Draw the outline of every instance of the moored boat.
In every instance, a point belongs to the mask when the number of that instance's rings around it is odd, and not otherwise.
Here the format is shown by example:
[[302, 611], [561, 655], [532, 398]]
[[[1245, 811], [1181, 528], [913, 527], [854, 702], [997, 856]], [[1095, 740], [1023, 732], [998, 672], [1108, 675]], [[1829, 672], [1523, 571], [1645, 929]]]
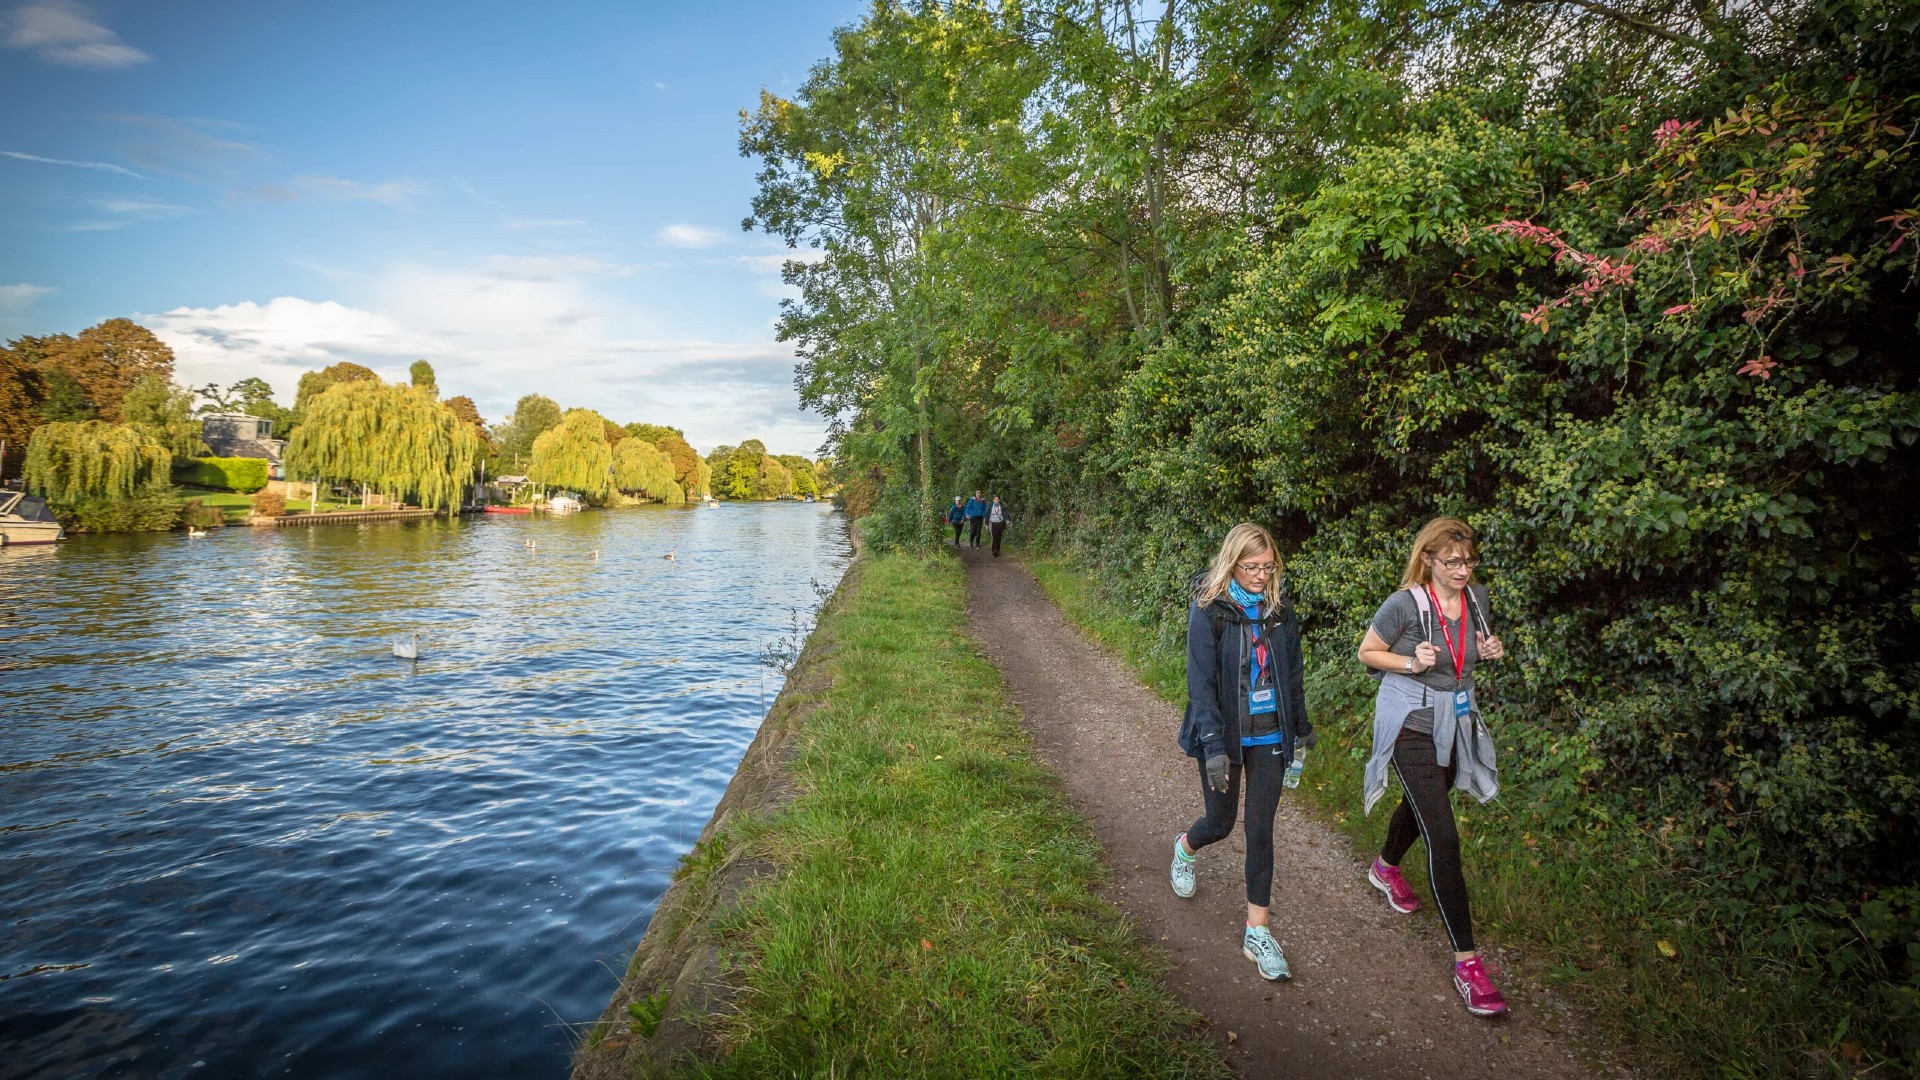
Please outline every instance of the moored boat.
[[489, 505], [484, 508], [485, 513], [504, 514], [529, 514], [533, 511], [531, 507], [515, 506], [503, 506]]
[[578, 511], [584, 509], [586, 503], [577, 495], [570, 492], [563, 491], [554, 494], [548, 501], [548, 511], [556, 513], [566, 513]]
[[65, 538], [64, 531], [43, 498], [18, 491], [0, 491], [0, 545], [50, 544]]

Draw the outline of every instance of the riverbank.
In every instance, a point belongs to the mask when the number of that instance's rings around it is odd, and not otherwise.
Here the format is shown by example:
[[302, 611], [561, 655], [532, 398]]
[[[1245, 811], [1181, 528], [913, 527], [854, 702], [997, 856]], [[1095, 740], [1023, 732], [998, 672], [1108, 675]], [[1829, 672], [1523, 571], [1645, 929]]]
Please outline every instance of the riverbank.
[[1134, 928], [1094, 891], [1109, 877], [1091, 830], [1041, 763], [1003, 682], [967, 631], [964, 574], [951, 557], [863, 556], [840, 586], [707, 828], [657, 909], [620, 988], [576, 1055], [576, 1080], [622, 1077], [698, 1062], [719, 1075], [1006, 1074], [1220, 1076], [1227, 1070], [1197, 1022], [1156, 981], [1165, 964], [1136, 940]]

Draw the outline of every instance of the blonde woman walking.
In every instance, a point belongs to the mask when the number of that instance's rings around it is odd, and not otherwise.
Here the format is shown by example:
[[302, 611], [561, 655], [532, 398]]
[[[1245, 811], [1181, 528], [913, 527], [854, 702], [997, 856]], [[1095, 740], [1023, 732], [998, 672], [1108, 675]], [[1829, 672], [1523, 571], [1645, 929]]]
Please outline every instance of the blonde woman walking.
[[1393, 814], [1383, 846], [1367, 875], [1395, 911], [1412, 914], [1420, 904], [1397, 866], [1417, 836], [1425, 839], [1429, 880], [1454, 952], [1453, 983], [1470, 1013], [1491, 1017], [1508, 1012], [1507, 1003], [1488, 977], [1474, 943], [1458, 834], [1450, 800], [1450, 788], [1462, 788], [1484, 803], [1499, 794], [1493, 743], [1481, 718], [1472, 675], [1477, 662], [1503, 658], [1504, 644], [1490, 630], [1486, 589], [1471, 580], [1479, 561], [1473, 530], [1461, 520], [1442, 517], [1429, 522], [1415, 538], [1400, 587], [1381, 605], [1364, 637], [1357, 656], [1381, 680], [1376, 697], [1373, 750], [1364, 775], [1364, 812], [1369, 812], [1386, 790], [1389, 767], [1401, 780], [1404, 796]]
[[1204, 814], [1175, 841], [1171, 873], [1173, 891], [1182, 898], [1194, 896], [1196, 852], [1231, 835], [1244, 784], [1247, 913], [1242, 952], [1268, 981], [1290, 978], [1289, 964], [1269, 928], [1274, 859], [1273, 834], [1277, 806], [1296, 740], [1308, 738], [1313, 729], [1306, 715], [1299, 626], [1282, 590], [1283, 569], [1271, 534], [1257, 524], [1243, 523], [1230, 530], [1209, 569], [1196, 580], [1187, 633], [1188, 704], [1178, 742], [1198, 764]]

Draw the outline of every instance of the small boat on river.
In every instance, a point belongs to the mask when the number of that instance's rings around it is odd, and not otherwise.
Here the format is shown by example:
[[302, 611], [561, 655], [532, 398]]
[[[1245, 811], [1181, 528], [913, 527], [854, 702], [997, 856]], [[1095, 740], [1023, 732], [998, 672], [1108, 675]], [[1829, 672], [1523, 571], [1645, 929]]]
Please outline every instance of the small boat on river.
[[65, 538], [64, 531], [43, 498], [18, 491], [0, 491], [0, 544], [5, 546], [54, 543]]
[[585, 506], [584, 500], [574, 493], [563, 491], [554, 494], [548, 501], [548, 511], [555, 513], [568, 513], [582, 510]]
[[529, 514], [533, 511], [531, 507], [517, 506], [505, 506], [489, 505], [484, 508], [485, 513], [500, 514]]

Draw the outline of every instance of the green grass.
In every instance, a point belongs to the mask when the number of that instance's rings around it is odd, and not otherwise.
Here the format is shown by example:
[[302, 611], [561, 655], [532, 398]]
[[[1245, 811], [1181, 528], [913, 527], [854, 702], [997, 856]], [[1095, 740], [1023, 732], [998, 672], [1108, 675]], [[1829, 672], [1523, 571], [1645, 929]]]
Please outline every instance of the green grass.
[[[1875, 990], [1788, 962], [1798, 923], [1791, 912], [1730, 917], [1722, 892], [1668, 871], [1679, 848], [1725, 839], [1689, 835], [1670, 821], [1658, 830], [1622, 827], [1596, 811], [1584, 821], [1543, 821], [1528, 793], [1536, 785], [1577, 783], [1567, 749], [1518, 718], [1491, 711], [1490, 720], [1500, 745], [1504, 794], [1488, 806], [1455, 797], [1479, 944], [1497, 948], [1520, 974], [1542, 981], [1580, 1006], [1602, 1039], [1647, 1075], [1739, 1077], [1850, 1076], [1874, 1061], [1866, 1049], [1897, 1035], [1899, 1001], [1869, 999], [1874, 992], [1899, 996], [1900, 987]], [[1315, 656], [1308, 652], [1308, 706], [1319, 736], [1300, 790], [1313, 813], [1345, 834], [1358, 853], [1377, 850], [1399, 793], [1391, 790], [1369, 818], [1360, 814], [1362, 767], [1371, 743], [1372, 685], [1349, 655]], [[1129, 664], [1156, 693], [1178, 707], [1185, 701], [1183, 645], [1163, 640], [1098, 592], [1096, 575], [1068, 554], [1046, 553], [1026, 557], [1043, 588], [1078, 626]], [[1416, 890], [1430, 898], [1419, 847], [1402, 864]], [[1872, 1076], [1912, 1075], [1908, 1063], [1885, 1060]], [[1434, 919], [1431, 903], [1416, 918]]]
[[1003, 683], [966, 632], [963, 571], [952, 558], [871, 557], [852, 596], [825, 616], [837, 649], [828, 660], [834, 682], [800, 731], [789, 773], [801, 793], [772, 817], [733, 823], [726, 844], [781, 869], [748, 890], [717, 925], [733, 960], [736, 1010], [712, 1021], [727, 1052], [716, 1075], [1117, 1076], [1228, 1076], [1201, 1027], [1155, 980], [1160, 967], [1119, 913], [1092, 893], [1106, 875], [1090, 826], [1071, 810], [1056, 778], [1031, 757], [1031, 744]]
[[[226, 516], [228, 524], [245, 524], [251, 516], [252, 495], [201, 488], [179, 487], [175, 498], [182, 503], [190, 499], [198, 499], [206, 506], [219, 508]], [[304, 513], [310, 509], [310, 502], [306, 499], [289, 499], [285, 507], [287, 513]], [[356, 503], [322, 500], [320, 505], [323, 511], [359, 509]]]

